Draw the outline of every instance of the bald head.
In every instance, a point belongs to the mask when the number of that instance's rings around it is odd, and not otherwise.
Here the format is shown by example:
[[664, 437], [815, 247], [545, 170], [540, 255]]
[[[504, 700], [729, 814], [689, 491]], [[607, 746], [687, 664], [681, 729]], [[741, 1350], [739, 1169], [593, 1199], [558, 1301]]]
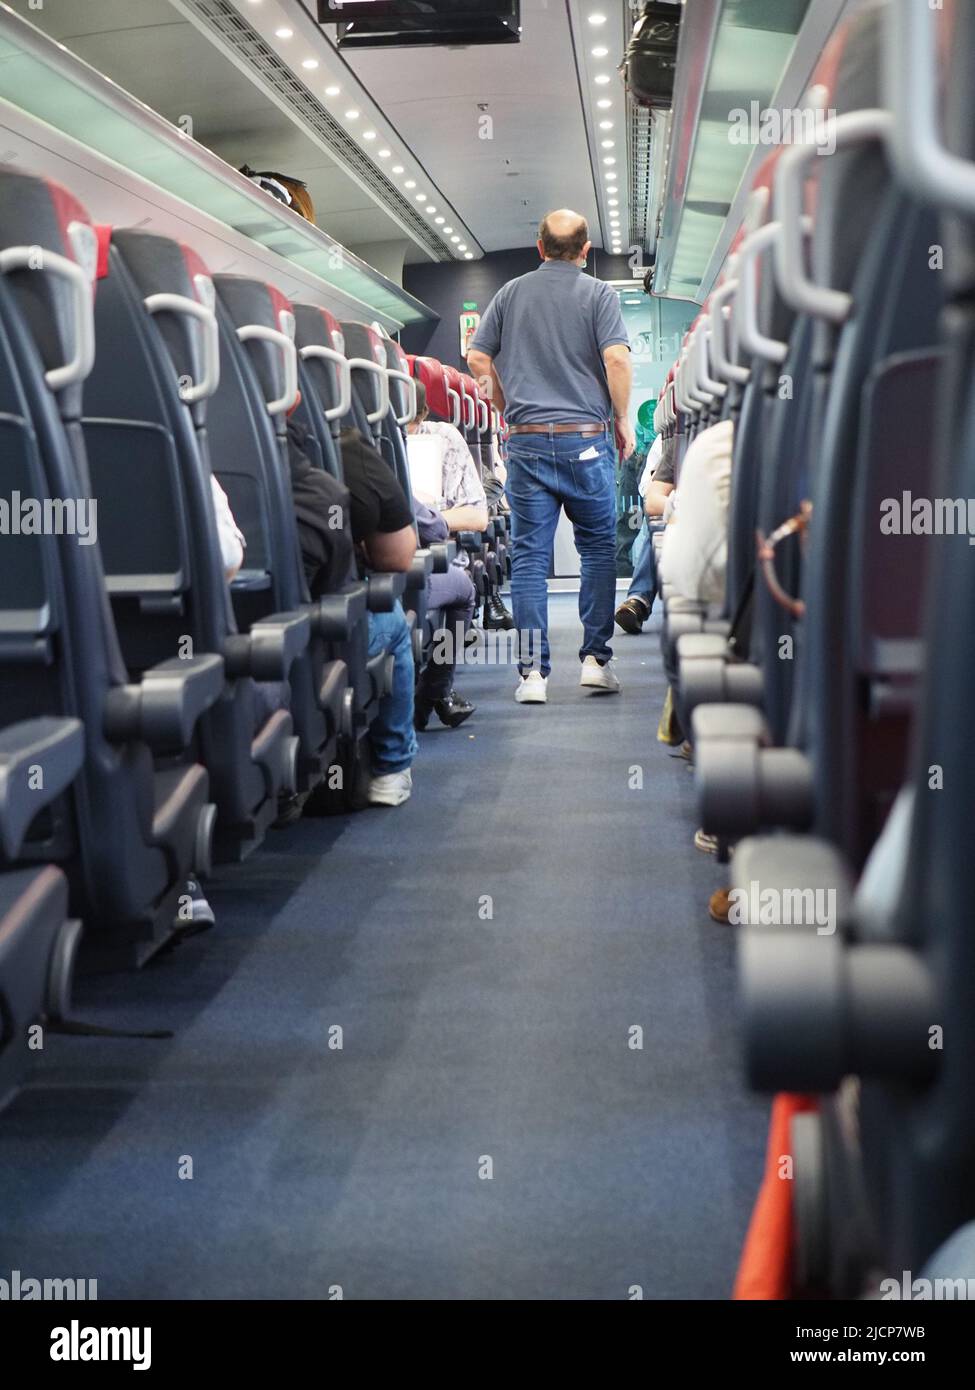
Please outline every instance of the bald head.
[[570, 209], [561, 209], [547, 214], [540, 226], [538, 246], [541, 256], [547, 260], [563, 260], [569, 262], [583, 262], [590, 246], [588, 225], [585, 218]]

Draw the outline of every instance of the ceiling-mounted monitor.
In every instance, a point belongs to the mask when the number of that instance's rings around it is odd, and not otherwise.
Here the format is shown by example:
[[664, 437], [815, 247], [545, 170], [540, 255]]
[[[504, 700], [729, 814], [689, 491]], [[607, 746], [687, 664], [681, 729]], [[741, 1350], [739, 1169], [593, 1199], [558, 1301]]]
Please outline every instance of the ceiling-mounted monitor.
[[339, 49], [417, 46], [440, 46], [519, 42], [521, 33], [520, 16], [521, 0], [318, 0], [318, 23], [337, 25], [337, 42]]

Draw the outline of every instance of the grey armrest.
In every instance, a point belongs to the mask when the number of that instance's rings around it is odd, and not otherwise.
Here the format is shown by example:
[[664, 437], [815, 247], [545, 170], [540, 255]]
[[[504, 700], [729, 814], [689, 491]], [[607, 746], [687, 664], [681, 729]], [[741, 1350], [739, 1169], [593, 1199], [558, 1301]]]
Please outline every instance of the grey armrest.
[[434, 572], [434, 557], [429, 548], [415, 551], [410, 569], [406, 576], [406, 591], [415, 592], [425, 589], [429, 576]]
[[6, 859], [13, 860], [19, 855], [25, 834], [38, 811], [55, 799], [70, 783], [77, 774], [84, 760], [84, 729], [81, 721], [73, 718], [44, 717], [15, 724], [0, 731], [0, 846]]
[[325, 641], [347, 641], [351, 636], [352, 632], [367, 612], [367, 585], [362, 582], [348, 585], [337, 593], [324, 595], [312, 604], [310, 611], [312, 630]]
[[727, 643], [720, 635], [706, 633], [700, 630], [693, 632], [688, 632], [677, 640], [677, 652], [681, 661], [705, 658], [725, 657], [727, 650]]
[[457, 543], [453, 540], [431, 544], [428, 549], [433, 557], [433, 574], [444, 574], [448, 572], [450, 565], [457, 556]]
[[803, 830], [811, 825], [814, 812], [812, 767], [806, 755], [792, 748], [762, 748], [755, 738], [710, 737], [695, 743], [695, 775], [699, 814], [705, 832], [735, 840], [767, 827]]
[[475, 552], [479, 555], [483, 547], [484, 539], [482, 532], [468, 531], [461, 531], [457, 533], [457, 541], [460, 546], [468, 551]]
[[[739, 938], [739, 979], [747, 1071], [751, 1085], [760, 1090], [812, 1092], [833, 1090], [849, 1073], [922, 1085], [935, 1075], [940, 1054], [929, 1046], [930, 1021], [939, 1017], [935, 987], [922, 956], [906, 945], [888, 942], [864, 944], [849, 941], [842, 929], [852, 912], [852, 878], [844, 860], [832, 845], [809, 837], [780, 836], [747, 840], [741, 843], [732, 862], [734, 886], [732, 904], [766, 925], [744, 925]], [[780, 919], [777, 925], [768, 921], [775, 911]]]
[[118, 743], [139, 739], [155, 751], [163, 752], [188, 747], [199, 719], [219, 698], [224, 685], [225, 663], [219, 655], [205, 654], [188, 659], [174, 658], [147, 670], [139, 683], [116, 687], [110, 690], [105, 703], [103, 728], [107, 740]]
[[308, 611], [271, 615], [252, 624], [249, 633], [232, 636], [225, 643], [225, 656], [228, 675], [236, 678], [247, 676], [263, 681], [287, 681], [292, 664], [307, 647], [311, 636], [311, 620]]
[[369, 575], [367, 581], [367, 604], [369, 612], [392, 612], [397, 599], [402, 597], [406, 589], [407, 574], [402, 572], [383, 572]]
[[745, 740], [753, 740], [756, 744], [767, 745], [770, 740], [770, 732], [766, 719], [759, 710], [749, 705], [726, 703], [702, 704], [695, 708], [692, 717], [692, 731], [695, 743], [705, 740], [719, 738]]
[[667, 596], [666, 603], [668, 615], [673, 614], [691, 614], [706, 615], [710, 604], [702, 600], [693, 599], [682, 595], [675, 594]]
[[[761, 669], [749, 663], [730, 661], [725, 650], [723, 655], [710, 657], [698, 655], [685, 659], [681, 654], [679, 668], [681, 698], [685, 712], [690, 713], [705, 705], [715, 704], [740, 703], [760, 708], [764, 698], [764, 682]], [[703, 643], [720, 641], [725, 648], [724, 639], [713, 634], [702, 633], [692, 640]]]

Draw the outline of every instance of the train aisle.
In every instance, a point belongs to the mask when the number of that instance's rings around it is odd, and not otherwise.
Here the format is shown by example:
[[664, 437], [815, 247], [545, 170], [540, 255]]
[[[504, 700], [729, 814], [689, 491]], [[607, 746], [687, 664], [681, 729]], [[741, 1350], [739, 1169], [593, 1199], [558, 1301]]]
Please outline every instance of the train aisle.
[[[694, 851], [691, 772], [654, 740], [664, 690], [656, 633], [617, 642], [623, 698], [591, 696], [577, 688], [575, 596], [552, 600], [555, 670], [547, 709], [517, 708], [510, 667], [478, 666], [461, 673], [462, 688], [480, 707], [470, 726], [423, 736], [414, 800], [402, 809], [304, 823], [270, 837], [262, 853], [213, 884], [219, 927], [204, 941], [190, 941], [134, 979], [80, 982], [76, 1014], [131, 1028], [174, 1027], [173, 1041], [48, 1038], [39, 1079], [6, 1113], [0, 1142], [5, 1266], [26, 1276], [97, 1278], [99, 1298], [328, 1298], [339, 1285], [345, 1298], [627, 1298], [636, 1284], [647, 1298], [726, 1298], [762, 1165], [765, 1103], [745, 1096], [733, 1031], [733, 933], [708, 922], [704, 902], [722, 873]], [[643, 1029], [643, 1050], [629, 1046], [634, 1026]]]

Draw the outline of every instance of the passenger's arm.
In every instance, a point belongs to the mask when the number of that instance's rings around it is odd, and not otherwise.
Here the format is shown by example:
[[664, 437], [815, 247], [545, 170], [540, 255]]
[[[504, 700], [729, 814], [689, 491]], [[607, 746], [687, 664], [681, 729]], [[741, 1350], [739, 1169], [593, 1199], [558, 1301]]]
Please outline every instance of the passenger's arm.
[[417, 547], [416, 534], [411, 524], [395, 532], [376, 531], [369, 535], [363, 544], [369, 564], [376, 570], [390, 572], [408, 572]]
[[502, 415], [505, 410], [505, 399], [502, 386], [491, 357], [483, 352], [471, 349], [467, 357], [468, 367], [472, 375], [487, 393], [492, 403]]
[[616, 343], [606, 347], [603, 353], [609, 390], [613, 406], [616, 425], [624, 443], [623, 457], [630, 457], [635, 449], [635, 436], [629, 417], [629, 412], [633, 373], [631, 353], [627, 345]]
[[665, 507], [665, 501], [668, 495], [674, 491], [674, 484], [667, 482], [650, 481], [644, 499], [644, 508], [646, 515], [650, 518], [655, 518], [663, 516]]
[[486, 505], [463, 505], [443, 510], [441, 514], [452, 532], [468, 531], [483, 531], [488, 523], [488, 509]]

